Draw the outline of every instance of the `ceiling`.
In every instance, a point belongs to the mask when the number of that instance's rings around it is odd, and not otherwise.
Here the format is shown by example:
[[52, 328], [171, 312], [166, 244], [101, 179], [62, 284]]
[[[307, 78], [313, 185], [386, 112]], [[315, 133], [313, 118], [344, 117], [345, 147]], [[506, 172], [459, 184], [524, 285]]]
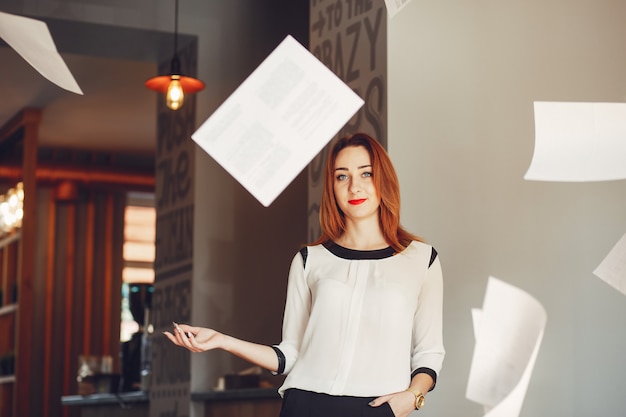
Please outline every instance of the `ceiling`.
[[[145, 88], [143, 84], [145, 80], [157, 74], [157, 62], [164, 59], [165, 50], [171, 56], [173, 49], [173, 34], [51, 19], [46, 21], [57, 48], [84, 94], [80, 95], [62, 89], [45, 78], [11, 48], [0, 41], [0, 89], [2, 96], [0, 103], [0, 127], [24, 108], [38, 108], [42, 110], [42, 122], [39, 132], [39, 144], [43, 146], [76, 148], [90, 150], [104, 150], [135, 153], [153, 152], [155, 146], [157, 102], [158, 94]], [[193, 37], [179, 34], [179, 47], [190, 41]]]
[[3, 98], [0, 102], [0, 126], [22, 109], [30, 107], [42, 109], [42, 122], [39, 132], [40, 145], [90, 149], [113, 149], [135, 151], [148, 151], [153, 149], [156, 127], [156, 95], [144, 88], [142, 82], [156, 72], [155, 64], [64, 54], [63, 58], [83, 92], [83, 96], [66, 91], [47, 80], [11, 49], [0, 47], [0, 87], [3, 92]]

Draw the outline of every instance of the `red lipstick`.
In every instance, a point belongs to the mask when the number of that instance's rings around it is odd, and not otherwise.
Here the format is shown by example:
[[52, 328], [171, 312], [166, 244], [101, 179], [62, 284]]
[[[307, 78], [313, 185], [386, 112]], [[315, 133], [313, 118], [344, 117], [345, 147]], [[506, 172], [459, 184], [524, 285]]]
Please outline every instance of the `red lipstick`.
[[367, 200], [365, 199], [356, 199], [352, 200], [348, 200], [349, 204], [353, 205], [357, 205], [361, 204]]

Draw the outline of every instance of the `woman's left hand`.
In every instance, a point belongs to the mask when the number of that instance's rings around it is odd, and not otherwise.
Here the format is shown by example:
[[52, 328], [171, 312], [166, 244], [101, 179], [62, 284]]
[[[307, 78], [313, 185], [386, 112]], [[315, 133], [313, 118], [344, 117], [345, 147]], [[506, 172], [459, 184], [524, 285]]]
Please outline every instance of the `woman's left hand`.
[[376, 398], [368, 404], [373, 407], [377, 407], [385, 403], [388, 403], [396, 417], [407, 417], [411, 412], [415, 410], [415, 395], [407, 390], [395, 393], [386, 395]]

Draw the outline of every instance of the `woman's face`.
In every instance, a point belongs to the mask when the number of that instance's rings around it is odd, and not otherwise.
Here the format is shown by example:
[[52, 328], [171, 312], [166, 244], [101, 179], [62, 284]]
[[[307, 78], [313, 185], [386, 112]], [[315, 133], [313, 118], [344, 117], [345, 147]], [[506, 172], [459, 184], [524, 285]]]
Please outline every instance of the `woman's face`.
[[370, 157], [368, 151], [362, 146], [350, 146], [341, 150], [337, 155], [334, 167], [334, 190], [335, 198], [346, 219], [357, 220], [375, 217], [377, 220], [380, 200], [379, 195], [375, 187], [373, 180], [373, 175]]

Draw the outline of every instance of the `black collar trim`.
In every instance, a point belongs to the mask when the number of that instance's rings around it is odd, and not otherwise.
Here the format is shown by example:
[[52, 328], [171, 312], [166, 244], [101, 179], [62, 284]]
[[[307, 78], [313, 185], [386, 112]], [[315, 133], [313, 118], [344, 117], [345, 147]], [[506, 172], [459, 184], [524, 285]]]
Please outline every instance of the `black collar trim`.
[[392, 247], [388, 247], [383, 249], [371, 250], [356, 250], [343, 247], [332, 241], [328, 241], [322, 244], [326, 249], [334, 255], [341, 258], [351, 260], [375, 260], [388, 258], [393, 256], [396, 253]]

